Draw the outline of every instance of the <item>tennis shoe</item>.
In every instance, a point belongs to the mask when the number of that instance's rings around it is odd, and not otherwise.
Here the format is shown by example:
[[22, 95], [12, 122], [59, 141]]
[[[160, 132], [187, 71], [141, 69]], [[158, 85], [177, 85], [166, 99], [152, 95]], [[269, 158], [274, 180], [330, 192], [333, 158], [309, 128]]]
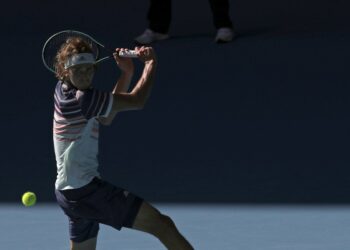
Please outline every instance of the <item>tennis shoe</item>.
[[235, 35], [234, 31], [230, 28], [219, 28], [216, 35], [215, 40], [216, 43], [224, 43], [231, 42], [235, 36]]
[[169, 38], [169, 36], [170, 35], [166, 34], [155, 32], [150, 29], [146, 29], [141, 35], [135, 38], [135, 41], [137, 44], [144, 45], [150, 44], [157, 41], [164, 40]]

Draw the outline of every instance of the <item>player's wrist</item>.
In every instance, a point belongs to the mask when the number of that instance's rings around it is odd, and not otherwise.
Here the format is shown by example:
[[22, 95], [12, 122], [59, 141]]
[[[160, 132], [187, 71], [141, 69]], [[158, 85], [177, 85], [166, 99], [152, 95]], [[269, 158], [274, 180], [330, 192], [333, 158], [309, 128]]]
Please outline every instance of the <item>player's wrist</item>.
[[145, 64], [152, 65], [157, 65], [157, 61], [154, 57], [154, 59], [147, 60], [146, 59]]
[[121, 73], [123, 75], [128, 76], [132, 76], [134, 72], [134, 69], [123, 70], [122, 68]]

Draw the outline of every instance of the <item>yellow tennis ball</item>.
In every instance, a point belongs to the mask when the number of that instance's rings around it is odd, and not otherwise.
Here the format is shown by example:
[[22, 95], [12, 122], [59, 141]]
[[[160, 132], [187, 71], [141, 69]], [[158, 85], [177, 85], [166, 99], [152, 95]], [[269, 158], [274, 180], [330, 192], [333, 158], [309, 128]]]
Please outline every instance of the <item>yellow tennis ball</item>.
[[35, 205], [36, 201], [36, 197], [35, 193], [31, 192], [27, 191], [29, 192], [25, 192], [22, 196], [22, 203], [27, 207]]

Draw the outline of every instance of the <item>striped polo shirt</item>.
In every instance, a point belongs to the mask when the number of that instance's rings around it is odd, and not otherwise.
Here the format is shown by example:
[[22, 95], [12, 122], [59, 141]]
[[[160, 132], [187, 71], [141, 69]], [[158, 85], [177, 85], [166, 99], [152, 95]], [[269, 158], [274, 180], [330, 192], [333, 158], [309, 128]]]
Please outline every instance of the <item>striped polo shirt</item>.
[[54, 95], [54, 108], [53, 137], [57, 170], [57, 176], [55, 186], [57, 190], [72, 189], [81, 187], [89, 183], [95, 176], [99, 177], [97, 156], [98, 152], [99, 123], [96, 118], [101, 117], [107, 117], [111, 110], [113, 99], [112, 93], [99, 91], [93, 88], [85, 90], [79, 90], [71, 85], [58, 81]]

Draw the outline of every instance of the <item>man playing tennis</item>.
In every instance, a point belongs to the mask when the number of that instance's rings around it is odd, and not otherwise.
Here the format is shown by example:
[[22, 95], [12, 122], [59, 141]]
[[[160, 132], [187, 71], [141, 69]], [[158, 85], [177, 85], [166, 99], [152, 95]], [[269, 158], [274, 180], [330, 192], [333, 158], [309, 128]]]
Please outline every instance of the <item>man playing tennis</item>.
[[120, 58], [118, 53], [127, 49], [115, 49], [114, 58], [121, 71], [120, 77], [111, 93], [100, 91], [92, 87], [92, 81], [95, 70], [95, 58], [89, 43], [78, 37], [73, 37], [68, 39], [58, 52], [56, 57], [57, 61], [56, 68], [58, 80], [54, 96], [55, 102], [53, 136], [57, 168], [57, 177], [55, 185], [55, 190], [57, 201], [69, 219], [69, 230], [72, 250], [91, 250], [96, 249], [97, 237], [99, 229], [99, 223], [109, 225], [120, 231], [122, 227], [130, 228], [149, 233], [158, 238], [167, 249], [186, 250], [193, 248], [177, 229], [171, 218], [162, 214], [154, 207], [139, 197], [101, 179], [98, 170], [98, 162], [97, 158], [98, 150], [99, 123], [107, 125], [111, 123], [116, 114], [121, 111], [142, 109], [150, 94], [157, 65], [157, 60], [154, 50], [150, 47], [136, 47], [135, 50], [140, 60], [144, 62], [144, 67], [142, 75], [130, 92], [128, 92], [134, 69], [133, 63], [130, 58]]

